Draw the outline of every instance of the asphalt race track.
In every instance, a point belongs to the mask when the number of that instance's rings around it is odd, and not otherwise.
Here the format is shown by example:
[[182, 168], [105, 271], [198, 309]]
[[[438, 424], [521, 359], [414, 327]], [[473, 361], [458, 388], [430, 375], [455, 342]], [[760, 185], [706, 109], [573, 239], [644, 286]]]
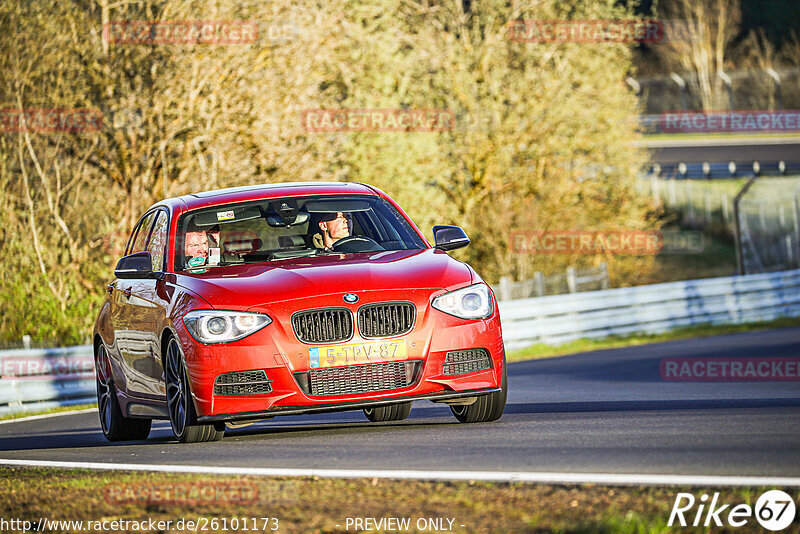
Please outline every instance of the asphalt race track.
[[750, 162], [797, 161], [800, 157], [800, 138], [732, 139], [685, 139], [656, 141], [648, 140], [643, 141], [640, 145], [650, 148], [652, 160], [662, 164], [667, 164], [707, 162]]
[[369, 423], [360, 412], [278, 418], [227, 432], [222, 442], [182, 445], [172, 440], [167, 422], [157, 422], [148, 441], [110, 444], [102, 437], [96, 413], [82, 413], [0, 425], [0, 459], [11, 459], [175, 465], [337, 469], [464, 470], [539, 472], [800, 477], [800, 382], [664, 382], [659, 375], [659, 359], [678, 356], [716, 357], [796, 357], [800, 352], [800, 327], [594, 352], [545, 360], [517, 363], [509, 365], [509, 405], [498, 423], [459, 425], [446, 406], [426, 402], [415, 403], [409, 419], [396, 423]]

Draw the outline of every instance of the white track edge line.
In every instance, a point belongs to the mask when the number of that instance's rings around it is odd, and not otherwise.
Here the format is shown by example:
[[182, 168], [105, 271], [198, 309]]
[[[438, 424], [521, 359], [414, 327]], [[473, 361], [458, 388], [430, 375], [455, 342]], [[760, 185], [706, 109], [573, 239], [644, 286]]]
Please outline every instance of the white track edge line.
[[691, 475], [587, 473], [472, 471], [377, 470], [337, 469], [306, 469], [205, 466], [135, 464], [7, 459], [0, 459], [0, 466], [45, 467], [80, 469], [143, 471], [178, 473], [233, 475], [279, 476], [339, 478], [371, 478], [417, 480], [440, 480], [518, 482], [564, 484], [650, 485], [727, 486], [800, 486], [800, 478], [788, 477]]
[[78, 410], [71, 410], [46, 414], [42, 414], [10, 419], [4, 420], [0, 420], [0, 425], [5, 424], [37, 420], [42, 419], [59, 416], [78, 414], [93, 412], [97, 412], [97, 407], [93, 408], [89, 408]]

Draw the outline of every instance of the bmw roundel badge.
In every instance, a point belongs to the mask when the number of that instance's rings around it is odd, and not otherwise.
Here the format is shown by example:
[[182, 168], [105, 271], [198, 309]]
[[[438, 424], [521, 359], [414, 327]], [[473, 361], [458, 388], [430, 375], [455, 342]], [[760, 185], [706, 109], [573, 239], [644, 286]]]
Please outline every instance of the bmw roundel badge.
[[359, 298], [356, 294], [350, 293], [343, 295], [343, 300], [348, 303], [353, 303], [358, 302]]

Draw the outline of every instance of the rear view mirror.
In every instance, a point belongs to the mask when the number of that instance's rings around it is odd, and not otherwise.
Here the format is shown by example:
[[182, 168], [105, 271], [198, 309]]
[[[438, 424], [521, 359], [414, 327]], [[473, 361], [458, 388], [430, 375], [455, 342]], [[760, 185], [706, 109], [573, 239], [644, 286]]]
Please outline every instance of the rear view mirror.
[[147, 251], [143, 251], [125, 256], [120, 259], [115, 269], [115, 276], [119, 279], [144, 279], [148, 278], [161, 279], [161, 273], [153, 273], [151, 253]]
[[435, 248], [447, 251], [465, 247], [471, 242], [463, 229], [457, 226], [447, 225], [437, 225], [433, 227]]

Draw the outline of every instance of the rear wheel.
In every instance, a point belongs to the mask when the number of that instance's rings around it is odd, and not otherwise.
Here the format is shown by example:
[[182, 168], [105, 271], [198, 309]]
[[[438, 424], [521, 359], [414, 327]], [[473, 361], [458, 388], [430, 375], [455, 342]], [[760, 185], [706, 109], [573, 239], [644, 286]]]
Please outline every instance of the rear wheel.
[[169, 416], [173, 433], [178, 440], [184, 443], [218, 441], [224, 436], [224, 425], [206, 425], [198, 424], [196, 414], [192, 400], [188, 377], [181, 349], [175, 338], [170, 338], [168, 345], [166, 359], [166, 392]]
[[117, 397], [116, 390], [111, 369], [110, 359], [104, 345], [101, 342], [96, 355], [96, 384], [98, 403], [98, 410], [103, 434], [108, 441], [144, 440], [148, 437], [151, 427], [151, 420], [128, 418], [123, 416]]
[[396, 421], [406, 419], [410, 413], [412, 401], [394, 404], [367, 408], [363, 410], [366, 417], [373, 422]]
[[459, 422], [464, 423], [487, 422], [494, 421], [500, 418], [503, 414], [507, 398], [507, 372], [504, 352], [503, 359], [503, 373], [501, 385], [501, 391], [478, 397], [476, 401], [469, 405], [454, 405], [450, 407], [453, 414]]

